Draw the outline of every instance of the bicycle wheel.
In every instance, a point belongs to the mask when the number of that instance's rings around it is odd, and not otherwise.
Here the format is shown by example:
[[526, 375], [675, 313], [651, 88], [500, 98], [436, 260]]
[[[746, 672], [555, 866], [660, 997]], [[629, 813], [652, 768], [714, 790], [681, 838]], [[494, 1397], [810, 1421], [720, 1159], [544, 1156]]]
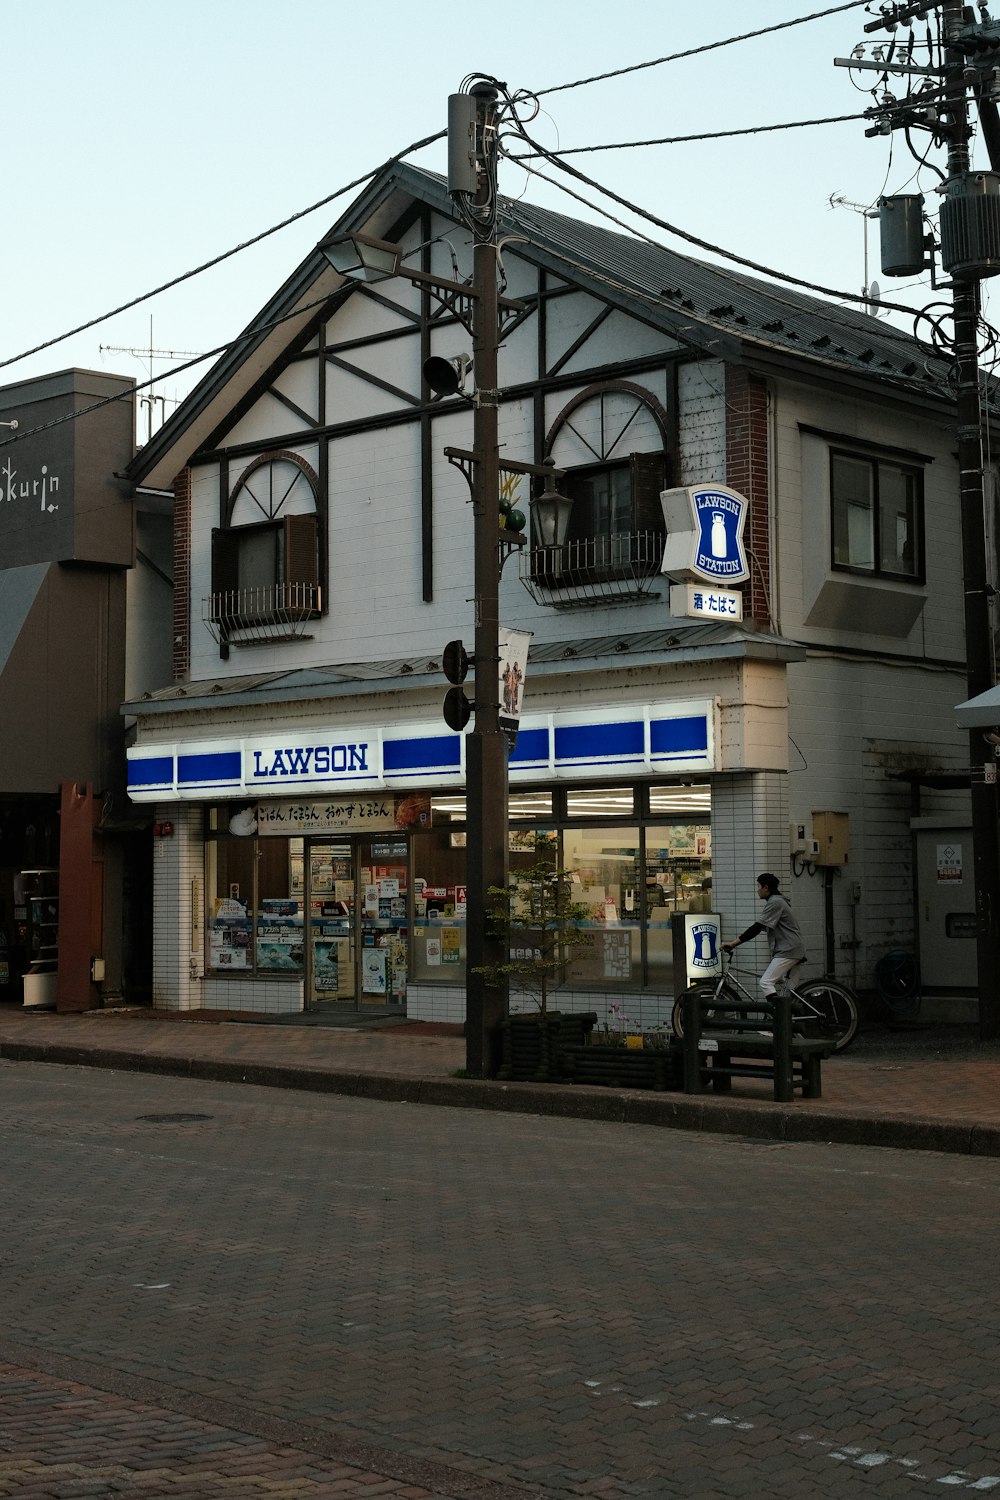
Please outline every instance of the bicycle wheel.
[[679, 1039], [683, 1038], [684, 1033], [683, 1018], [683, 1003], [687, 995], [695, 994], [704, 1001], [713, 998], [715, 993], [715, 984], [704, 982], [691, 986], [676, 999], [671, 1014], [671, 1028], [675, 1036]]
[[[850, 990], [836, 981], [828, 979], [814, 979], [797, 986], [795, 991], [816, 1013], [816, 1027], [823, 1037], [830, 1040], [836, 1053], [845, 1050], [855, 1038], [859, 1022], [859, 1013], [856, 999]], [[797, 1023], [804, 1018], [796, 1015], [794, 1019]]]

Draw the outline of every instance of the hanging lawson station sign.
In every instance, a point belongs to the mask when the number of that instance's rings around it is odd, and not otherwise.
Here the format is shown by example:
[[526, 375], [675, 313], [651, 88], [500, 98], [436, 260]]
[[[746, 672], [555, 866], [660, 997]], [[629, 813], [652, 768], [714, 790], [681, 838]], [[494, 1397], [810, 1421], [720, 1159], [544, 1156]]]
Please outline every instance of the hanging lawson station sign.
[[670, 610], [674, 616], [725, 621], [742, 620], [742, 594], [731, 586], [750, 578], [743, 538], [749, 503], [743, 495], [722, 485], [706, 484], [661, 491], [661, 500], [667, 536], [661, 572], [676, 580], [670, 591]]
[[[182, 743], [146, 741], [128, 751], [128, 789], [132, 801], [209, 800], [217, 798], [319, 795], [335, 790], [364, 792], [423, 787], [464, 787], [466, 736], [449, 732], [438, 721], [381, 727], [358, 725], [335, 730]], [[663, 775], [714, 770], [717, 738], [714, 700], [705, 699], [521, 717], [517, 746], [508, 764], [512, 782], [589, 778], [597, 774]]]

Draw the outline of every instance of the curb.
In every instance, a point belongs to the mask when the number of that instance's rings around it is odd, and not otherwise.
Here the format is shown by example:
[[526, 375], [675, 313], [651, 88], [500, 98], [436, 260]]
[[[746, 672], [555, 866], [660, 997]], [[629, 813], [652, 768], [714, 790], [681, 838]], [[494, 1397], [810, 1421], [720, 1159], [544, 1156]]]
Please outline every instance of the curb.
[[279, 1064], [252, 1063], [55, 1044], [0, 1042], [0, 1059], [195, 1078], [204, 1080], [331, 1094], [373, 1100], [600, 1121], [716, 1134], [741, 1135], [769, 1141], [858, 1145], [1000, 1158], [1000, 1126], [951, 1119], [845, 1114], [823, 1109], [821, 1102], [788, 1107], [765, 1101], [723, 1099], [579, 1085], [552, 1085], [445, 1077], [405, 1077], [389, 1074], [311, 1069]]

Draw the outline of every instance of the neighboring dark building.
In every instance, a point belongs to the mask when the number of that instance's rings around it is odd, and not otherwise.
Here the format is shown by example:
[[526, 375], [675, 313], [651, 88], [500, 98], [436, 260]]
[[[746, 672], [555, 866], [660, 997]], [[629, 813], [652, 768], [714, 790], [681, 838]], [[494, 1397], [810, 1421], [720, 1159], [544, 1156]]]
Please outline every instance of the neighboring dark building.
[[[150, 618], [150, 589], [162, 608], [169, 595], [170, 516], [139, 515], [132, 488], [116, 478], [134, 454], [134, 382], [121, 376], [71, 369], [0, 389], [0, 557], [0, 919], [12, 952], [9, 998], [78, 1011], [121, 997], [149, 998], [150, 818], [136, 815], [124, 794], [125, 732], [119, 706], [129, 684], [128, 654], [142, 680], [167, 680], [165, 673], [128, 633], [130, 613]], [[136, 578], [137, 537], [146, 576]]]

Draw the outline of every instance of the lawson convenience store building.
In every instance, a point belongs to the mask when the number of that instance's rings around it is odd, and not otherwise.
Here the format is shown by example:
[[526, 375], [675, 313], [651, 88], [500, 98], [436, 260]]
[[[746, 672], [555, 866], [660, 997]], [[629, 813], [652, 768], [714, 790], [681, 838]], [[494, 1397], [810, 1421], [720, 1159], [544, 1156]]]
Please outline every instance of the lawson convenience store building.
[[[129, 755], [128, 794], [153, 816], [155, 912], [154, 1004], [168, 1008], [284, 1012], [319, 1007], [405, 1012], [416, 1019], [462, 1021], [465, 1001], [465, 739], [436, 718], [447, 684], [436, 663], [390, 663], [360, 667], [184, 684], [124, 706], [137, 725]], [[531, 861], [540, 842], [572, 877], [575, 897], [589, 907], [585, 944], [569, 965], [559, 1004], [589, 1009], [619, 1004], [641, 1025], [663, 1021], [674, 990], [671, 917], [677, 912], [735, 909], [741, 903], [731, 890], [737, 845], [787, 858], [787, 776], [774, 763], [786, 740], [785, 662], [802, 654], [796, 646], [748, 627], [719, 625], [619, 638], [537, 648], [529, 659], [528, 704], [509, 765], [511, 868]]]

